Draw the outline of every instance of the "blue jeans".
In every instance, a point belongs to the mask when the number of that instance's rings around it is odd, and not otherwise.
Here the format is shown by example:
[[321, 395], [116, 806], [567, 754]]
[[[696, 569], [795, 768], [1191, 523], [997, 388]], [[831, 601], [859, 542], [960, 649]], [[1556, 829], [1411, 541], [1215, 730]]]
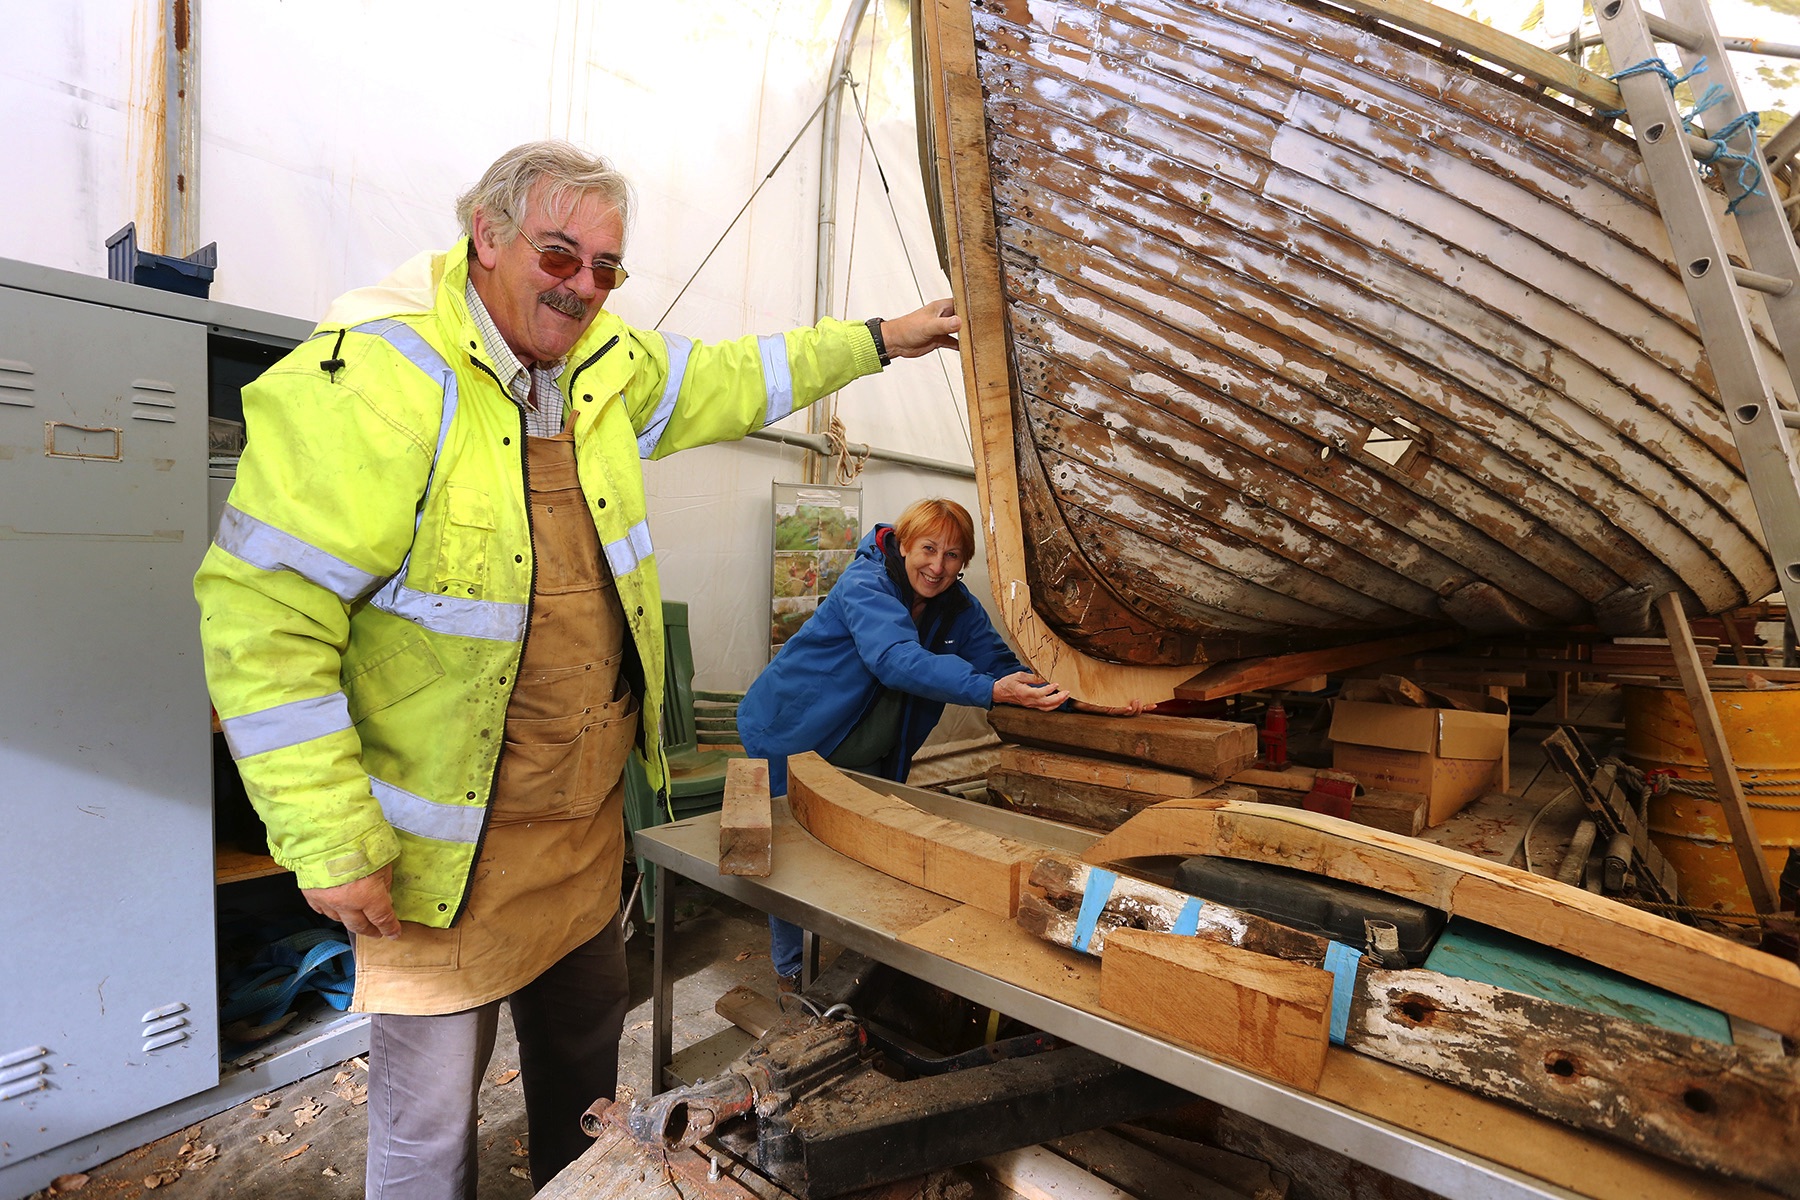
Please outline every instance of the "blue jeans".
[[794, 978], [798, 976], [802, 967], [803, 929], [798, 926], [771, 915], [768, 919], [770, 930], [770, 955], [776, 973], [784, 977]]

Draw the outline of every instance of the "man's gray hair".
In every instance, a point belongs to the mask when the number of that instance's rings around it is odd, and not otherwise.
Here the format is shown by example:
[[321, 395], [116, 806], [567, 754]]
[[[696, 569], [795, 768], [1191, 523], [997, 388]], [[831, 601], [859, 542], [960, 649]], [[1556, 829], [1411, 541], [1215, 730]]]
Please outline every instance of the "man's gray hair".
[[615, 208], [625, 229], [629, 227], [632, 196], [629, 181], [603, 157], [589, 154], [567, 141], [547, 140], [522, 144], [506, 152], [487, 169], [481, 180], [458, 198], [455, 211], [464, 235], [473, 236], [473, 217], [478, 208], [495, 227], [501, 243], [509, 243], [518, 234], [532, 189], [542, 182], [548, 184], [540, 200], [546, 208], [555, 209], [566, 200], [595, 193]]

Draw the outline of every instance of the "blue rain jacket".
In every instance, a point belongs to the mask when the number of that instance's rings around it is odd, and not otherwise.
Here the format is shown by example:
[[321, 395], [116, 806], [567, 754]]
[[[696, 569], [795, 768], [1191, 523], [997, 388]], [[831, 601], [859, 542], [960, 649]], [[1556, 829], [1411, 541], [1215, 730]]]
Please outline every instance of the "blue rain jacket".
[[[800, 631], [785, 643], [737, 708], [740, 740], [749, 756], [768, 759], [771, 794], [787, 792], [786, 757], [812, 750], [829, 757], [889, 687], [905, 694], [897, 745], [873, 772], [900, 782], [906, 778], [914, 754], [936, 725], [947, 702], [989, 709], [996, 679], [1026, 669], [995, 630], [982, 607], [960, 580], [929, 603], [916, 626], [909, 612], [915, 595], [898, 563], [893, 527], [880, 523], [863, 540], [852, 563]], [[890, 570], [887, 549], [895, 554], [895, 569]]]

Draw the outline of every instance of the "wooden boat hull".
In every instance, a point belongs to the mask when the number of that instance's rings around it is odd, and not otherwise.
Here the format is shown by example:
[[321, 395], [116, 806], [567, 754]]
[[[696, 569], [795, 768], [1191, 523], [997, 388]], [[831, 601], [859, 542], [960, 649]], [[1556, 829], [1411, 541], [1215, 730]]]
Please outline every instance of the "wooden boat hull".
[[[996, 596], [1022, 652], [1051, 677], [1099, 695], [1159, 697], [1210, 662], [1371, 640], [1436, 627], [1490, 634], [1594, 624], [1620, 632], [1641, 629], [1654, 596], [1676, 591], [1692, 612], [1717, 612], [1767, 596], [1776, 583], [1698, 332], [1633, 142], [1593, 109], [1617, 88], [1560, 60], [1559, 96], [1344, 7], [1298, 1], [921, 0], [922, 121], [952, 279], [968, 324], [963, 350]], [[1792, 392], [1764, 323], [1764, 349]]]

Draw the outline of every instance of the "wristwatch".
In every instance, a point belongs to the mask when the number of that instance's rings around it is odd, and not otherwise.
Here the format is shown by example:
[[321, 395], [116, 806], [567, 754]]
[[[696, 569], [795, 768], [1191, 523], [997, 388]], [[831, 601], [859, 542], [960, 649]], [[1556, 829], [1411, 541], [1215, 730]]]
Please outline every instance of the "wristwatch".
[[881, 329], [884, 319], [879, 317], [868, 319], [865, 323], [871, 334], [880, 364], [884, 368], [889, 365], [891, 361]]

